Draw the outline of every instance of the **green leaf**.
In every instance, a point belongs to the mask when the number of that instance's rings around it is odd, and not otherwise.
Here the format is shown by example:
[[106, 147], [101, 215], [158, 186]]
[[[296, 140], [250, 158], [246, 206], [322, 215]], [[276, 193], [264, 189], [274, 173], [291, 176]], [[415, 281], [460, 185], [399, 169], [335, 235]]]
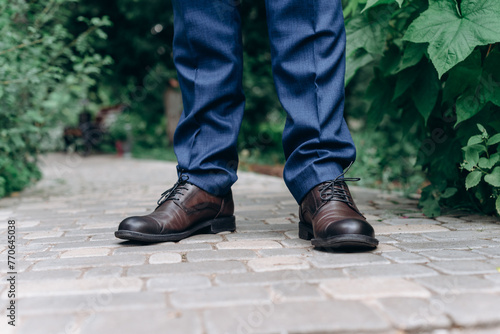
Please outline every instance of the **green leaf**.
[[471, 137], [470, 137], [468, 141], [467, 146], [470, 146], [484, 142], [483, 141], [483, 139], [481, 135], [475, 135]]
[[462, 95], [457, 99], [456, 106], [457, 121], [455, 126], [462, 122], [471, 118], [476, 115], [479, 111], [483, 109], [486, 103], [480, 97], [477, 93], [475, 89], [469, 89]]
[[467, 190], [478, 185], [482, 177], [482, 172], [480, 171], [473, 171], [467, 175], [465, 183], [466, 184], [466, 188]]
[[480, 124], [476, 124], [476, 125], [480, 132], [481, 131], [483, 134], [483, 136], [487, 137], [488, 135], [487, 130]]
[[419, 112], [423, 117], [426, 123], [430, 115], [436, 104], [441, 86], [436, 72], [432, 65], [428, 64], [427, 66], [422, 68], [421, 72], [417, 78], [414, 85], [412, 87], [412, 99]]
[[398, 73], [396, 82], [395, 91], [393, 98], [393, 101], [399, 97], [407, 91], [413, 84], [416, 80], [421, 69], [417, 66], [412, 67]]
[[484, 179], [486, 182], [495, 187], [500, 187], [500, 167], [495, 167], [492, 172], [486, 175]]
[[448, 101], [455, 101], [457, 97], [470, 88], [476, 88], [479, 84], [481, 80], [482, 70], [481, 52], [479, 50], [475, 50], [471, 55], [452, 69], [450, 71], [443, 90], [443, 102]]
[[370, 8], [380, 5], [384, 4], [388, 4], [392, 3], [397, 2], [400, 8], [401, 8], [402, 4], [404, 0], [368, 0], [366, 4], [366, 5], [362, 11], [363, 12]]
[[[500, 216], [500, 196], [498, 197], [497, 198], [495, 204], [496, 204], [496, 208], [497, 214], [499, 214]], [[500, 273], [500, 269], [498, 268], [496, 269], [499, 270]]]
[[425, 54], [425, 52], [427, 45], [423, 43], [408, 43], [404, 51], [402, 59], [397, 72], [399, 72], [405, 69], [413, 66], [419, 63], [422, 58]]
[[349, 20], [346, 24], [346, 37], [347, 41], [346, 50], [346, 55], [349, 56], [358, 49], [365, 49], [368, 53], [382, 55], [384, 51], [386, 36], [384, 29], [388, 24], [388, 20], [382, 19], [374, 21], [370, 20], [366, 15], [362, 15]]
[[485, 157], [481, 157], [479, 160], [478, 165], [480, 168], [487, 169], [491, 169], [495, 165], [498, 160], [499, 159], [492, 159], [490, 156], [490, 159], [489, 159]]
[[494, 135], [487, 141], [487, 145], [490, 146], [494, 145], [498, 143], [500, 143], [500, 133]]
[[464, 0], [461, 4], [461, 17], [457, 12], [456, 3], [450, 0], [429, 0], [429, 8], [413, 21], [404, 35], [404, 39], [416, 43], [429, 43], [428, 53], [440, 77], [450, 69], [470, 55], [476, 46], [491, 44], [500, 41], [500, 22], [498, 13], [500, 13], [500, 0]]
[[374, 57], [370, 54], [363, 50], [358, 50], [346, 58], [346, 65], [345, 82], [346, 86], [351, 80], [357, 72], [358, 70], [374, 60]]
[[443, 194], [442, 193], [441, 198], [448, 198], [456, 194], [458, 190], [456, 189], [458, 188], [451, 187], [449, 188], [447, 188]]
[[471, 164], [473, 165], [477, 165], [479, 161], [479, 154], [486, 151], [486, 147], [482, 145], [474, 144], [476, 145], [467, 146], [462, 149], [465, 151], [465, 160]]

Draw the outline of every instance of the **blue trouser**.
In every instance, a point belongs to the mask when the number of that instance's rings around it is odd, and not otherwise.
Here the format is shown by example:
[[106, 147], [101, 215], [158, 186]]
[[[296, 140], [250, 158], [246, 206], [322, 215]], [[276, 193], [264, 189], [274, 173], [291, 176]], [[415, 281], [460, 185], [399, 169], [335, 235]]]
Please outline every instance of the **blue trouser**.
[[[266, 0], [267, 19], [271, 46], [272, 66], [276, 89], [281, 103], [288, 115], [283, 135], [283, 145], [286, 161], [284, 172], [285, 182], [298, 204], [313, 187], [322, 182], [333, 179], [356, 157], [355, 147], [343, 116], [344, 100], [345, 48], [345, 34], [341, 0]], [[242, 88], [242, 54], [241, 23], [238, 0], [172, 0], [174, 9], [174, 60], [183, 97], [184, 110], [174, 136], [174, 147], [178, 160], [178, 168], [185, 170], [190, 182], [212, 194], [219, 195], [226, 193], [237, 179], [236, 173], [238, 162], [236, 143], [244, 111], [245, 100]]]

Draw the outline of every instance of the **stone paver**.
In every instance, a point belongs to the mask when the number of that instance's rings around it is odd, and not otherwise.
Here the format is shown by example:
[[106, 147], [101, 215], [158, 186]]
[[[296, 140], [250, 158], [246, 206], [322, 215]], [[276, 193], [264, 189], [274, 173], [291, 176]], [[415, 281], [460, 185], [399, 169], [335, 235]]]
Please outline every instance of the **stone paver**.
[[[0, 220], [15, 219], [17, 228], [17, 279], [18, 327], [7, 326], [6, 307], [0, 309], [0, 332], [8, 334], [79, 333], [184, 333], [188, 334], [279, 333], [418, 333], [447, 334], [498, 333], [500, 328], [500, 221], [495, 218], [455, 212], [433, 219], [424, 216], [416, 205], [416, 201], [393, 194], [352, 186], [352, 192], [359, 207], [374, 226], [381, 243], [375, 251], [361, 253], [329, 253], [313, 249], [310, 242], [298, 238], [298, 207], [280, 178], [241, 172], [233, 190], [236, 206], [237, 232], [212, 235], [196, 235], [181, 241], [144, 245], [114, 238], [113, 232], [124, 217], [153, 210], [158, 196], [176, 181], [175, 163], [117, 158], [112, 156], [93, 156], [85, 158], [53, 154], [41, 158], [44, 179], [18, 196], [0, 200]], [[0, 243], [0, 305], [7, 305], [7, 246]], [[7, 238], [6, 224], [1, 224], [0, 237]]]

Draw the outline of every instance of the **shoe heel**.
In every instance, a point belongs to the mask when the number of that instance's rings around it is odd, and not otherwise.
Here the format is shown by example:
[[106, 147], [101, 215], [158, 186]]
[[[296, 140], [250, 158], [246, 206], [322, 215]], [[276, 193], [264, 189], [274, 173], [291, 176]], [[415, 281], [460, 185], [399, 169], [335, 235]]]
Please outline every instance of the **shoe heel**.
[[299, 238], [305, 240], [311, 240], [314, 236], [313, 231], [312, 233], [312, 228], [302, 222], [299, 222]]
[[227, 217], [214, 219], [211, 223], [210, 228], [211, 233], [215, 234], [218, 233], [228, 231], [232, 232], [236, 230], [235, 219], [234, 215], [230, 217]]

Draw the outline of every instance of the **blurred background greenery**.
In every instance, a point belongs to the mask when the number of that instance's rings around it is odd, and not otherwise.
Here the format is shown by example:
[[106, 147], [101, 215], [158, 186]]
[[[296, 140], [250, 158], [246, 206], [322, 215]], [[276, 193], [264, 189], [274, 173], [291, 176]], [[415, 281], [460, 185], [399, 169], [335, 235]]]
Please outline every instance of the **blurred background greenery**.
[[[480, 4], [465, 0], [343, 0], [347, 34], [346, 117], [358, 149], [357, 162], [349, 173], [362, 178], [360, 185], [400, 191], [408, 195], [421, 194], [420, 202], [428, 216], [439, 215], [442, 207], [481, 211], [489, 214], [500, 213], [500, 58], [499, 43], [500, 1], [486, 0]], [[36, 165], [38, 153], [64, 149], [63, 133], [81, 136], [81, 113], [89, 113], [93, 118], [105, 116], [106, 131], [94, 136], [93, 152], [130, 152], [133, 157], [175, 160], [169, 131], [180, 109], [174, 107], [179, 95], [172, 57], [173, 15], [170, 1], [160, 0], [42, 0], [36, 1], [0, 0], [0, 197], [20, 190], [41, 177]], [[238, 143], [242, 168], [278, 174], [284, 162], [281, 144], [285, 115], [275, 93], [271, 70], [264, 1], [242, 1], [241, 7], [244, 45], [246, 112]], [[474, 36], [465, 41], [457, 37], [456, 31]], [[69, 142], [69, 150], [78, 149], [78, 138]]]

